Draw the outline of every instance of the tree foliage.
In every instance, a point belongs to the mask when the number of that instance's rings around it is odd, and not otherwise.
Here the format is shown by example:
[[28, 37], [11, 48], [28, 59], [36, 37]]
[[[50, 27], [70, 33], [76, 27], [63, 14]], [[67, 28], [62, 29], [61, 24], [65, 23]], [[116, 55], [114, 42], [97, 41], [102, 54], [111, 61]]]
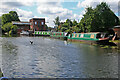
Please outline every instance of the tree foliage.
[[9, 34], [16, 34], [17, 32], [17, 26], [16, 25], [12, 25], [12, 23], [10, 22], [15, 21], [20, 21], [18, 15], [16, 11], [11, 11], [7, 14], [3, 14], [1, 17], [2, 21], [1, 19], [2, 27], [1, 26], [3, 33], [7, 32]]
[[93, 32], [98, 31], [106, 31], [110, 28], [112, 28], [116, 25], [118, 25], [119, 21], [118, 17], [112, 12], [113, 11], [109, 9], [111, 8], [104, 2], [100, 3], [102, 4], [96, 5], [98, 6], [94, 9], [91, 7], [86, 8], [86, 13], [82, 16], [85, 16], [81, 19], [80, 24], [82, 30], [80, 30], [84, 32], [88, 32], [95, 31]]
[[111, 28], [112, 28], [117, 25], [120, 24], [120, 20], [119, 19], [113, 12], [110, 8], [109, 4], [108, 6], [106, 2], [102, 2], [95, 7], [97, 8], [88, 7], [86, 8], [86, 12], [83, 16], [80, 22], [78, 24], [76, 20], [72, 21], [69, 19], [66, 20], [66, 22], [63, 22], [65, 23], [61, 25], [60, 20], [59, 22], [59, 17], [56, 17], [54, 23], [59, 26], [60, 25], [59, 31], [66, 32], [105, 32], [109, 30]]
[[17, 33], [17, 29], [18, 27], [17, 26], [12, 24], [13, 23], [7, 23], [3, 25], [2, 28], [3, 32], [7, 32], [9, 34], [16, 34]]
[[8, 32], [9, 34], [9, 30], [10, 32], [12, 25], [13, 27], [12, 23], [7, 23], [2, 26], [2, 30], [5, 32]]
[[3, 25], [9, 22], [16, 21], [20, 21], [18, 15], [16, 11], [11, 11], [7, 14], [3, 14], [2, 17], [2, 25]]
[[11, 34], [16, 34], [17, 32], [17, 28], [19, 28], [15, 25], [12, 25], [10, 32], [11, 30]]
[[11, 21], [20, 21], [19, 17], [16, 11], [10, 11], [9, 13], [11, 16]]
[[59, 16], [57, 16], [54, 21], [53, 21], [56, 26], [56, 31], [58, 31], [58, 26], [60, 26], [60, 21]]

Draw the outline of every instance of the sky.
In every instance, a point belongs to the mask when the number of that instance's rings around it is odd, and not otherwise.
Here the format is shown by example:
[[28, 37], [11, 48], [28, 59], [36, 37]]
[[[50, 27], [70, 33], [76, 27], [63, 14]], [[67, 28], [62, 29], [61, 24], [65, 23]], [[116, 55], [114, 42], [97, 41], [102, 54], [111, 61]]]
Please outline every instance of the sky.
[[2, 14], [9, 13], [9, 11], [15, 11], [17, 12], [19, 17], [21, 21], [29, 21], [29, 19], [34, 18], [45, 18], [46, 23], [49, 27], [53, 27], [55, 26], [53, 22], [58, 15], [59, 17], [61, 22], [65, 22], [67, 18], [68, 19], [74, 20], [74, 19], [79, 22], [85, 13], [86, 8], [90, 6], [94, 8], [95, 8], [97, 4], [99, 4], [104, 1], [105, 2], [109, 5], [112, 11], [118, 16], [118, 4], [119, 0], [0, 0], [0, 17]]

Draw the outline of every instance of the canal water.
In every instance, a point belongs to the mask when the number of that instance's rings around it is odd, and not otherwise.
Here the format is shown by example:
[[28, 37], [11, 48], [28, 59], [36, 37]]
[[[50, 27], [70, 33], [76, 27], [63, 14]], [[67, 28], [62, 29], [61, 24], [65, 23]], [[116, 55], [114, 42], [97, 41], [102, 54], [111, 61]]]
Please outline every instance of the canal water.
[[[1, 51], [2, 55], [0, 55], [2, 58], [2, 68], [1, 66], [4, 76], [5, 76], [9, 78], [118, 78], [118, 56], [117, 52], [113, 52], [112, 50], [104, 49], [94, 46], [81, 43], [73, 42], [67, 42], [62, 40], [49, 38], [45, 37], [3, 37], [5, 38], [0, 38], [0, 45], [2, 46], [2, 50]], [[30, 45], [30, 41], [31, 40], [35, 43], [31, 44]]]

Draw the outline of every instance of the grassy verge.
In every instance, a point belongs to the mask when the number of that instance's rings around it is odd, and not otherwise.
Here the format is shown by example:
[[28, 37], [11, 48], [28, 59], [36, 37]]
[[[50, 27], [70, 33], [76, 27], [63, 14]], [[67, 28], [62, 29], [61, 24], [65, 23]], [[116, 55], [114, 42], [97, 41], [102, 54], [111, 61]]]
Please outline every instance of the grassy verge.
[[120, 40], [113, 40], [115, 41], [110, 40], [109, 42], [120, 43]]
[[111, 43], [115, 43], [116, 45], [117, 46], [105, 45], [100, 45], [96, 44], [93, 46], [98, 46], [104, 49], [111, 49], [116, 51], [120, 53], [120, 40], [113, 40], [115, 41], [110, 40], [109, 42]]

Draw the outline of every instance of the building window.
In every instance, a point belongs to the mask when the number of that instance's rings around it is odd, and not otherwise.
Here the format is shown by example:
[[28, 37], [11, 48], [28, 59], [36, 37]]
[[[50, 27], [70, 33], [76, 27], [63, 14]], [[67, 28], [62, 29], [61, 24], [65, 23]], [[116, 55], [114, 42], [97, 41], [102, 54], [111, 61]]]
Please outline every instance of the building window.
[[41, 22], [42, 25], [44, 25], [44, 22]]
[[35, 20], [35, 25], [37, 25], [37, 22]]

